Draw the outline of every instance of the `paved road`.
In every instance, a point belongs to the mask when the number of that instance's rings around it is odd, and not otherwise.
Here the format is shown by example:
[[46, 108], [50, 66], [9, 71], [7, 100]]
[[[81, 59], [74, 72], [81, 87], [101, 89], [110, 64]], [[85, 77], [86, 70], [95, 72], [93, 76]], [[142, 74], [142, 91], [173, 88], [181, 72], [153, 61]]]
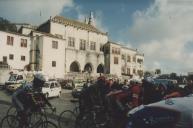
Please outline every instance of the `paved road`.
[[[56, 107], [56, 112], [53, 116], [52, 114], [51, 117], [53, 120], [57, 120], [59, 114], [64, 110], [74, 109], [73, 108], [74, 105], [69, 101], [72, 99], [73, 99], [71, 95], [71, 90], [62, 90], [62, 94], [60, 98], [50, 98], [49, 101], [50, 101], [52, 105]], [[6, 92], [5, 90], [0, 89], [0, 122], [1, 120], [4, 116], [5, 116], [8, 109], [11, 104], [11, 94]]]

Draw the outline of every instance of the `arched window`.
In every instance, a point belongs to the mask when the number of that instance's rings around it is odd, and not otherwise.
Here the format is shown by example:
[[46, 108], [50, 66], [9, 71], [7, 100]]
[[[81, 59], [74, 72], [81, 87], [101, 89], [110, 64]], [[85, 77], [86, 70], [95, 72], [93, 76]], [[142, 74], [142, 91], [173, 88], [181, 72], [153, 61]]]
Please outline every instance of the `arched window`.
[[91, 72], [93, 71], [92, 64], [91, 63], [87, 63], [84, 68], [84, 72], [92, 73]]
[[71, 63], [70, 68], [70, 72], [80, 72], [80, 67], [78, 62], [76, 61], [75, 61]]
[[104, 73], [104, 66], [101, 64], [99, 64], [97, 68], [97, 73]]

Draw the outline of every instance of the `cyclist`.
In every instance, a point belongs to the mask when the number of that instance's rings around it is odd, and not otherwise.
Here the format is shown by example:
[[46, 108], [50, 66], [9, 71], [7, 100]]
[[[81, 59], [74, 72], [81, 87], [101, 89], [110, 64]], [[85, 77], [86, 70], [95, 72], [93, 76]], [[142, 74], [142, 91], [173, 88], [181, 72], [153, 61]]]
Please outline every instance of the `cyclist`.
[[29, 110], [33, 109], [33, 107], [38, 105], [38, 103], [34, 97], [34, 96], [38, 96], [42, 101], [43, 99], [44, 105], [48, 105], [52, 110], [56, 110], [55, 109], [49, 102], [41, 92], [41, 89], [45, 81], [45, 78], [40, 74], [35, 74], [32, 82], [23, 84], [23, 85], [14, 92], [12, 96], [12, 102], [14, 106], [15, 107], [18, 114], [21, 119], [22, 122], [19, 123], [23, 126], [21, 127], [23, 127], [27, 121], [26, 116]]

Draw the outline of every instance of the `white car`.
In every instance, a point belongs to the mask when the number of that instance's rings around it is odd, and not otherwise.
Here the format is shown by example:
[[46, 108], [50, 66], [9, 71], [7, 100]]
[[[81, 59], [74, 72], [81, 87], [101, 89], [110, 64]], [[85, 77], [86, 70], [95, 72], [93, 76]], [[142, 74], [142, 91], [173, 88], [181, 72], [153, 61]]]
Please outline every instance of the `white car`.
[[44, 87], [43, 85], [42, 89], [43, 95], [44, 93], [47, 98], [50, 97], [60, 97], [61, 95], [61, 85], [56, 81], [47, 81], [46, 83], [45, 81]]

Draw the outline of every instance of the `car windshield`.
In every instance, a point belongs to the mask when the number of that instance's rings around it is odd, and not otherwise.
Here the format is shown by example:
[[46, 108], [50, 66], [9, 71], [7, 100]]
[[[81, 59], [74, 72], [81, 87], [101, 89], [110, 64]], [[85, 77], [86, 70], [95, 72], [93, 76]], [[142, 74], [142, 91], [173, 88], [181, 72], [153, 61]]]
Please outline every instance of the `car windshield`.
[[13, 74], [15, 75], [12, 74], [9, 78], [9, 81], [16, 81], [16, 79], [17, 75]]

